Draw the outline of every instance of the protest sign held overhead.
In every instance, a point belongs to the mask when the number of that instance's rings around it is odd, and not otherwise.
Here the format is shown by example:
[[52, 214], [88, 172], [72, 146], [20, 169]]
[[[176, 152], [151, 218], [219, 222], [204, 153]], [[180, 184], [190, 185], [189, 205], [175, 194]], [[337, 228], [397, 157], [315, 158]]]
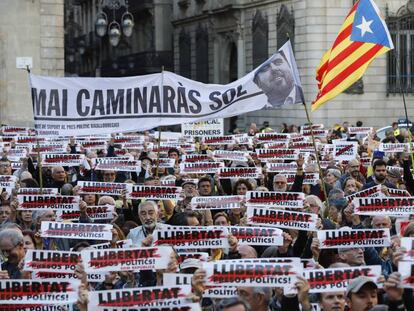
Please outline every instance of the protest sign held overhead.
[[127, 189], [127, 185], [124, 183], [105, 182], [87, 181], [78, 181], [77, 184], [80, 188], [80, 193], [83, 194], [90, 194], [113, 195], [122, 195], [123, 191]]
[[226, 135], [228, 136], [207, 136], [202, 138], [202, 143], [206, 145], [217, 145], [221, 146], [222, 145], [233, 144], [235, 143], [235, 139], [234, 136], [230, 135]]
[[412, 237], [402, 237], [401, 240], [401, 247], [405, 249], [404, 253], [403, 258], [402, 260], [407, 261], [414, 261], [414, 238]]
[[389, 215], [393, 216], [404, 215], [409, 216], [414, 213], [414, 197], [381, 197], [377, 198], [368, 197], [364, 198], [354, 198], [352, 202], [355, 208], [355, 214], [362, 215]]
[[153, 186], [137, 185], [127, 184], [127, 198], [130, 199], [162, 199], [160, 200], [173, 199], [177, 200], [181, 198], [180, 197], [182, 191], [182, 187], [173, 187], [157, 186]]
[[218, 150], [214, 150], [213, 153], [213, 157], [216, 161], [219, 160], [239, 161], [240, 162], [247, 162], [246, 154], [245, 152], [237, 151]]
[[225, 248], [229, 247], [227, 238], [228, 234], [228, 230], [224, 227], [202, 227], [180, 226], [176, 226], [168, 227], [167, 226], [154, 230], [153, 237], [153, 241], [154, 245], [159, 245], [168, 244], [180, 249], [204, 249], [208, 248], [212, 249], [221, 248]]
[[335, 160], [340, 160], [338, 161], [346, 160], [350, 160], [355, 159], [358, 153], [358, 143], [354, 142], [338, 141], [334, 142], [333, 156]]
[[399, 261], [398, 266], [398, 271], [401, 275], [401, 287], [414, 289], [414, 261]]
[[344, 197], [348, 200], [349, 203], [351, 203], [354, 199], [358, 198], [371, 197], [377, 197], [381, 195], [381, 185], [377, 185], [370, 188], [356, 192], [350, 195]]
[[67, 196], [45, 195], [18, 195], [18, 210], [43, 210], [47, 209], [66, 210], [70, 210], [75, 211], [79, 209], [80, 196]]
[[262, 173], [262, 171], [261, 167], [223, 167], [218, 170], [218, 177], [221, 179], [230, 178], [228, 179], [249, 178], [259, 178]]
[[19, 188], [17, 192], [17, 194], [26, 195], [49, 195], [51, 194], [56, 195], [58, 192], [58, 188], [41, 188], [43, 189], [37, 188]]
[[76, 266], [80, 261], [80, 253], [63, 251], [36, 250], [28, 250], [25, 257], [24, 264], [24, 271], [32, 271], [55, 272], [74, 272]]
[[296, 212], [285, 210], [279, 210], [252, 206], [248, 206], [246, 214], [247, 216], [247, 223], [253, 225], [261, 225], [275, 227], [280, 228], [293, 229], [297, 229], [307, 231], [316, 231], [316, 227], [317, 215], [308, 213], [300, 212]]
[[244, 197], [242, 196], [205, 196], [201, 197], [193, 197], [191, 200], [191, 208], [194, 210], [204, 210], [225, 209], [240, 208]]
[[216, 174], [220, 168], [224, 167], [224, 163], [222, 162], [183, 162], [185, 163], [180, 163], [180, 173], [183, 174]]
[[184, 300], [191, 292], [191, 286], [173, 286], [169, 287], [165, 286], [157, 286], [153, 287], [146, 287], [99, 291], [91, 292], [89, 298], [89, 302], [88, 306], [89, 310], [103, 311], [104, 310], [117, 310], [117, 308], [122, 308], [122, 310], [131, 308], [138, 309], [142, 307], [152, 310], [157, 307], [170, 307], [170, 308], [176, 304], [180, 305], [179, 300]]
[[271, 132], [269, 133], [258, 133], [254, 136], [256, 137], [258, 143], [267, 143], [284, 142], [288, 142], [290, 137], [290, 134], [282, 133]]
[[[183, 154], [182, 157], [183, 162], [207, 162], [212, 158], [210, 155], [206, 154]], [[185, 166], [181, 166], [184, 167], [185, 169]]]
[[[317, 183], [319, 179], [319, 173], [304, 173], [303, 182], [304, 185], [313, 185]], [[280, 175], [286, 177], [287, 181], [287, 184], [290, 185], [294, 183], [296, 176], [296, 172], [282, 172], [277, 175]]]
[[295, 149], [256, 149], [257, 157], [263, 162], [268, 162], [274, 160], [297, 160], [299, 155], [299, 150]]
[[206, 285], [237, 286], [250, 286], [273, 287], [278, 287], [289, 288], [294, 287], [297, 275], [301, 274], [300, 263], [300, 258], [274, 258], [270, 259], [252, 259], [222, 260], [203, 263], [203, 268], [206, 272], [207, 276]]
[[308, 270], [306, 269], [303, 271], [304, 277], [308, 280], [310, 287], [309, 293], [318, 293], [335, 292], [343, 290], [346, 290], [349, 280], [356, 278], [360, 276], [366, 276], [371, 278], [375, 284], [382, 274], [381, 270], [381, 266], [369, 266], [347, 267], [323, 269]]
[[113, 247], [116, 248], [128, 248], [132, 247], [132, 240], [128, 239], [124, 240], [120, 240], [115, 243], [115, 246], [113, 246], [113, 244], [109, 242], [104, 243], [96, 244], [91, 245], [92, 248], [97, 249], [109, 249]]
[[78, 166], [82, 165], [85, 157], [83, 154], [56, 154], [42, 153], [41, 156], [42, 165], [46, 167], [65, 166]]
[[386, 153], [406, 152], [408, 152], [409, 148], [408, 144], [404, 143], [381, 143], [379, 146], [379, 151]]
[[87, 224], [65, 223], [46, 221], [42, 221], [41, 226], [41, 237], [62, 238], [94, 240], [112, 240], [112, 233], [111, 231], [113, 226], [109, 224]]
[[97, 170], [102, 170], [121, 171], [136, 172], [141, 170], [141, 161], [133, 160], [125, 159], [127, 160], [121, 159], [113, 159], [102, 158], [98, 159], [94, 159], [93, 163], [95, 164], [94, 169]]
[[267, 162], [266, 164], [266, 168], [267, 172], [276, 172], [278, 173], [284, 171], [293, 171], [297, 169], [297, 165], [296, 162], [284, 163], [279, 163]]
[[[86, 212], [87, 216], [92, 220], [113, 220], [114, 216], [115, 207], [110, 205], [100, 205], [98, 206], [86, 206]], [[55, 213], [57, 221], [78, 221], [81, 216], [80, 210], [76, 211], [64, 210], [57, 210]]]
[[181, 124], [181, 132], [183, 136], [205, 137], [206, 136], [224, 136], [224, 119], [212, 119], [210, 120], [191, 123], [185, 123]]
[[192, 274], [178, 273], [164, 273], [163, 276], [163, 285], [166, 286], [172, 286], [191, 285]]
[[275, 228], [256, 227], [250, 226], [252, 227], [229, 226], [231, 227], [226, 227], [231, 235], [238, 239], [238, 245], [268, 245], [279, 246], [283, 245], [283, 230]]
[[58, 303], [65, 304], [75, 303], [78, 298], [78, 289], [80, 285], [80, 280], [75, 280], [44, 279], [46, 280], [0, 280], [0, 295], [2, 304], [7, 304], [11, 305], [16, 304], [54, 304]]
[[366, 135], [372, 132], [373, 128], [371, 127], [348, 127], [348, 133], [351, 135]]
[[284, 207], [293, 208], [303, 208], [303, 201], [305, 198], [304, 193], [300, 192], [274, 192], [252, 191], [248, 191], [246, 194], [246, 204], [253, 206], [260, 206], [280, 208], [286, 208]]
[[407, 190], [403, 189], [388, 188], [387, 190], [390, 196], [393, 197], [409, 197], [411, 196], [409, 192]]
[[139, 248], [130, 248], [104, 249], [84, 250], [81, 252], [81, 256], [86, 272], [124, 271], [134, 271], [158, 269], [166, 269], [170, 260], [173, 249], [169, 246], [157, 246], [159, 247]]
[[320, 245], [319, 247], [322, 249], [329, 248], [340, 248], [373, 247], [379, 247], [390, 246], [391, 242], [390, 233], [389, 229], [350, 229], [328, 230], [321, 230], [317, 231], [317, 235]]

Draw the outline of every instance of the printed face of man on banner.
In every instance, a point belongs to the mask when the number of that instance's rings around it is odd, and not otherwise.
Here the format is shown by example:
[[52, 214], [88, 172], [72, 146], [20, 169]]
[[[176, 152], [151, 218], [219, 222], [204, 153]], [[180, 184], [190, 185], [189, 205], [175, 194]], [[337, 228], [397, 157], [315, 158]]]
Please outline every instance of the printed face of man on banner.
[[268, 102], [273, 107], [278, 107], [286, 104], [288, 100], [295, 101], [295, 94], [291, 94], [295, 86], [292, 70], [288, 61], [283, 51], [278, 51], [273, 57], [261, 66], [256, 72], [254, 79], [255, 84], [262, 89], [265, 94], [268, 98]]

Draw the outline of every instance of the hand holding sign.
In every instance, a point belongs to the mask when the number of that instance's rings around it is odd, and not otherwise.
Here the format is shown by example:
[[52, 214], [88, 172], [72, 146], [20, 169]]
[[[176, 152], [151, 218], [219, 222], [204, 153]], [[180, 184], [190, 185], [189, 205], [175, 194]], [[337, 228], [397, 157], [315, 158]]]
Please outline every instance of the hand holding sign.
[[389, 275], [388, 279], [385, 281], [384, 285], [384, 289], [387, 294], [388, 299], [391, 301], [398, 301], [402, 300], [404, 289], [400, 287], [401, 281], [401, 274], [398, 272], [393, 272], [393, 273]]

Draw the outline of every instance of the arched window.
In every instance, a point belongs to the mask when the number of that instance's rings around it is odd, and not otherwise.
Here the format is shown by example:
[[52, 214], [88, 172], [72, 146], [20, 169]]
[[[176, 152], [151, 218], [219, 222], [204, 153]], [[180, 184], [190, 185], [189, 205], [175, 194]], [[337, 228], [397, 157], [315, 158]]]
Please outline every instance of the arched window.
[[295, 26], [293, 12], [290, 12], [286, 6], [282, 5], [279, 12], [277, 16], [277, 47], [278, 49], [283, 46], [286, 42], [288, 38], [288, 34], [291, 41], [293, 49], [294, 47], [294, 30]]
[[387, 13], [387, 23], [395, 48], [389, 52], [387, 56], [388, 60], [387, 67], [387, 94], [398, 93], [400, 92], [400, 82], [401, 84], [401, 89], [406, 93], [414, 93], [414, 9], [414, 1], [409, 0], [407, 4], [400, 8], [394, 16], [389, 16]]
[[253, 67], [255, 68], [265, 61], [268, 57], [268, 24], [267, 20], [262, 14], [259, 10], [257, 10], [252, 22], [252, 39], [253, 51], [252, 55], [253, 59]]
[[199, 26], [196, 33], [196, 80], [200, 82], [207, 83], [209, 82], [209, 71], [208, 52], [209, 54], [208, 45], [208, 33], [206, 29]]
[[183, 31], [180, 33], [179, 40], [179, 63], [180, 75], [191, 79], [191, 36]]

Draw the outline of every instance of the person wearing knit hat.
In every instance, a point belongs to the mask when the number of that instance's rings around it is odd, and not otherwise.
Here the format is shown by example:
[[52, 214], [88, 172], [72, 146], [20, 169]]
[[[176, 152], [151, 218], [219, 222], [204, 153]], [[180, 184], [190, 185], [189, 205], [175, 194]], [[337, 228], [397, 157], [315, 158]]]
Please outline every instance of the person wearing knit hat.
[[393, 168], [389, 170], [388, 169], [387, 176], [387, 180], [391, 183], [397, 186], [401, 181], [401, 173], [398, 168]]

